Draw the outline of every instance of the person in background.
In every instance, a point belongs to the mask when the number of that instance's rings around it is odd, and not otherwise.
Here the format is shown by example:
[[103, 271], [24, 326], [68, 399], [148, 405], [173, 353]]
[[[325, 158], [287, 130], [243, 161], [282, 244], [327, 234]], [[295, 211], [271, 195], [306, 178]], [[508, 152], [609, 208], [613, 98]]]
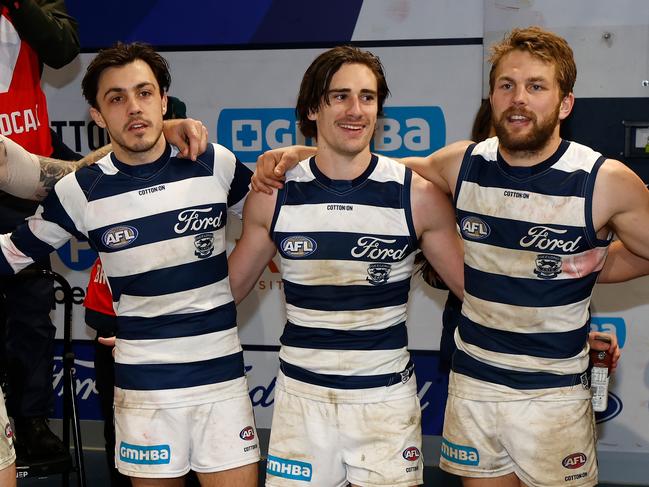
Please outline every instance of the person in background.
[[[59, 141], [53, 141], [49, 123], [46, 97], [41, 87], [41, 76], [44, 64], [56, 69], [64, 66], [76, 57], [80, 50], [76, 21], [66, 13], [64, 0], [0, 0], [0, 133], [14, 141], [35, 154], [57, 158], [69, 158], [73, 153]], [[27, 272], [16, 276], [0, 278], [0, 297], [5, 316], [4, 359], [7, 372], [7, 406], [9, 414], [14, 419], [17, 460], [19, 464], [32, 464], [42, 462], [69, 462], [70, 458], [59, 438], [50, 431], [47, 418], [53, 407], [52, 373], [55, 329], [49, 315], [54, 304], [54, 288], [51, 280]], [[36, 209], [36, 203], [0, 192], [0, 232], [5, 233], [13, 230]], [[32, 264], [31, 269], [50, 269], [49, 255]]]

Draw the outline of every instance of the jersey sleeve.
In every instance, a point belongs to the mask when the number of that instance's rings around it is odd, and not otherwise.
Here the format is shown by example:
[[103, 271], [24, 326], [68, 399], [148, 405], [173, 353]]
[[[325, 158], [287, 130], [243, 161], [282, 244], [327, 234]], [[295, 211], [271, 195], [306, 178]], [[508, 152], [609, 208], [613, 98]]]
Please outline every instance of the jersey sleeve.
[[[0, 274], [6, 275], [18, 272], [38, 259], [47, 255], [62, 246], [74, 235], [83, 239], [87, 236], [79, 230], [76, 220], [82, 212], [77, 206], [85, 207], [79, 198], [86, 200], [74, 178], [74, 174], [70, 174], [60, 181], [39, 207], [34, 215], [30, 217], [11, 234], [0, 235]], [[74, 212], [65, 207], [75, 208]], [[78, 191], [74, 194], [75, 184]]]

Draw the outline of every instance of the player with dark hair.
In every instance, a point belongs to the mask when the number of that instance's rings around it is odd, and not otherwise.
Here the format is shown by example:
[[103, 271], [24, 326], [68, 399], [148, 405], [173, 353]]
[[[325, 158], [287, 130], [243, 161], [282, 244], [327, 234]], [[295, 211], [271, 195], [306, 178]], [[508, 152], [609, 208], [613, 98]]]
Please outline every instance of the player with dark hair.
[[162, 133], [163, 117], [167, 107], [167, 96], [152, 66], [165, 66], [162, 58], [149, 47], [120, 45], [101, 51], [89, 66], [84, 84], [93, 120], [110, 134], [113, 151], [95, 164], [61, 178], [31, 221], [10, 235], [1, 236], [0, 272], [7, 274], [21, 268], [38, 255], [46, 255], [75, 235], [88, 239], [92, 247], [98, 251], [112, 291], [118, 323], [115, 363], [115, 386], [116, 465], [121, 472], [130, 476], [134, 486], [183, 486], [182, 476], [191, 468], [197, 472], [202, 485], [256, 485], [259, 452], [236, 324], [236, 313], [228, 281], [225, 242], [226, 211], [239, 215], [248, 191], [250, 171], [225, 148], [212, 143], [193, 165], [178, 159], [178, 150], [170, 146]]
[[307, 69], [301, 84], [296, 110], [303, 133], [317, 136], [317, 152], [288, 173], [285, 188], [274, 194], [252, 193], [245, 206], [243, 233], [230, 257], [230, 282], [237, 301], [250, 291], [269, 259], [279, 250], [288, 318], [282, 337], [267, 469], [267, 486], [308, 485], [326, 487], [334, 485], [373, 486], [412, 486], [422, 483], [420, 408], [412, 364], [407, 348], [406, 309], [415, 252], [419, 246], [453, 290], [461, 296], [461, 253], [450, 201], [432, 185], [393, 160], [372, 154], [369, 146], [379, 111], [388, 92], [382, 67], [374, 54], [344, 45], [320, 54]]

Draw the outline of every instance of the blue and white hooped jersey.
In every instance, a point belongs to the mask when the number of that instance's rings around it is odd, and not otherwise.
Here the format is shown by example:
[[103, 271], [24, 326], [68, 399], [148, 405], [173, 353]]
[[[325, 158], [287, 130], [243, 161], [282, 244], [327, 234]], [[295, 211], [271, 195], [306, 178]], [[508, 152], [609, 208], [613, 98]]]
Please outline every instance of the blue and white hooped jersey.
[[288, 321], [281, 339], [280, 361], [282, 373], [299, 389], [291, 392], [325, 399], [331, 402], [344, 401], [372, 402], [377, 398], [376, 388], [389, 389], [394, 393], [412, 394], [415, 388], [407, 345], [406, 308], [417, 240], [412, 218], [410, 199], [411, 171], [389, 159], [373, 155], [367, 171], [352, 181], [331, 180], [319, 171], [313, 158], [302, 162], [287, 174], [286, 185], [278, 194], [271, 234], [280, 254]]
[[458, 221], [465, 248], [465, 290], [461, 321], [455, 335], [458, 351], [453, 358], [454, 392], [473, 399], [499, 399], [550, 391], [581, 397], [588, 397], [584, 374], [588, 366], [587, 340], [590, 324], [589, 306], [594, 285], [606, 257], [610, 240], [599, 239], [593, 226], [592, 215], [593, 190], [598, 170], [605, 159], [588, 147], [563, 140], [557, 151], [547, 160], [532, 167], [511, 167], [503, 160], [498, 151], [498, 139], [494, 137], [468, 148], [462, 163], [455, 195]]
[[155, 407], [199, 404], [223, 397], [229, 384], [244, 380], [243, 357], [236, 326], [236, 312], [228, 281], [225, 236], [227, 210], [240, 216], [252, 173], [224, 147], [213, 144], [194, 162], [176, 158], [177, 150], [168, 145], [158, 161], [139, 166], [129, 166], [118, 161], [112, 153], [97, 162], [63, 178], [33, 216], [13, 234], [1, 236], [0, 272], [19, 270], [39, 256], [46, 255], [62, 245], [72, 236], [87, 238], [100, 257], [111, 288], [118, 325], [115, 361], [116, 401], [121, 406]]

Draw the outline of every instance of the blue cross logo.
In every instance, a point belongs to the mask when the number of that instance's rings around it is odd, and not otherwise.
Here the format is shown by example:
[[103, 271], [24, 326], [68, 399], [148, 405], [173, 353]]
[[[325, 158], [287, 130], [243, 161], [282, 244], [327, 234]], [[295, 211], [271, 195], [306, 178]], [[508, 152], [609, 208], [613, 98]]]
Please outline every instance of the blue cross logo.
[[250, 124], [246, 124], [241, 126], [241, 127], [236, 133], [237, 140], [241, 142], [242, 146], [247, 147], [251, 147], [254, 141], [258, 139], [258, 134], [256, 130], [254, 130]]

